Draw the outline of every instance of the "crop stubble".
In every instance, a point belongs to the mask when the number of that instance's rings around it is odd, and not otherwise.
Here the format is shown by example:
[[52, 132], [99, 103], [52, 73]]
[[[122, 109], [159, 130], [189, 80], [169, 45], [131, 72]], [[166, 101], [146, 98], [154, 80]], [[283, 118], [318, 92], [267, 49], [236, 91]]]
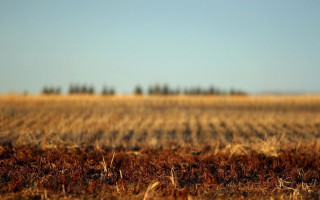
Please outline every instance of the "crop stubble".
[[74, 197], [140, 199], [153, 197], [160, 198], [246, 198], [267, 197], [284, 198], [318, 198], [320, 173], [320, 141], [320, 96], [272, 97], [268, 96], [230, 97], [149, 97], [49, 96], [35, 97], [1, 96], [0, 101], [0, 141], [1, 145], [0, 158], [0, 189], [2, 197], [9, 198], [30, 197]]

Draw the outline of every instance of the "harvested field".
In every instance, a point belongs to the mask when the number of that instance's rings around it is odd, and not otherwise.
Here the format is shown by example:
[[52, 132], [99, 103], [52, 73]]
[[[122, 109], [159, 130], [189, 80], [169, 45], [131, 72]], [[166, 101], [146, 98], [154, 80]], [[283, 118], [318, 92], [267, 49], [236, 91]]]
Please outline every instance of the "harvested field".
[[231, 97], [226, 96], [214, 97], [185, 96], [149, 97], [116, 96], [112, 97], [88, 96], [0, 96], [0, 197], [5, 198], [61, 198], [154, 199], [211, 199], [240, 198], [319, 199], [320, 163], [320, 96], [281, 96], [277, 97], [265, 96]]

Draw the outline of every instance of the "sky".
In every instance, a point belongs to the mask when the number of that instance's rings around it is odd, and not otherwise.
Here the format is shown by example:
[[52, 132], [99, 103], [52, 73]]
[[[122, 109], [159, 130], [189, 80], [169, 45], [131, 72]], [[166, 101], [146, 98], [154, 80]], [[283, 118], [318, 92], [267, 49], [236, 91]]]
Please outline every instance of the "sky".
[[131, 93], [136, 85], [141, 84], [145, 90], [149, 85], [167, 83], [173, 87], [181, 88], [195, 86], [206, 87], [211, 85], [227, 90], [231, 88], [242, 89], [250, 93], [277, 92], [293, 92], [320, 93], [320, 0], [270, 0], [266, 1], [256, 0], [132, 0], [69, 0], [65, 1], [37, 0], [22, 1], [18, 0], [0, 0], [0, 93], [19, 92], [39, 93], [44, 86], [60, 86], [65, 93], [70, 84], [85, 84], [94, 86], [98, 93], [104, 85], [115, 87], [117, 93]]

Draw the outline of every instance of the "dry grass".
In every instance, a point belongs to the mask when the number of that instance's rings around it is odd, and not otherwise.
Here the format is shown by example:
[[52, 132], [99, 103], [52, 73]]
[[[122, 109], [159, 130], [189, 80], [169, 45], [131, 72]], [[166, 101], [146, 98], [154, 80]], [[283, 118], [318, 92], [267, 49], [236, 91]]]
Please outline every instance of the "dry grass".
[[282, 96], [278, 97], [266, 96], [232, 97], [188, 97], [184, 96], [168, 97], [147, 97], [117, 96], [111, 97], [91, 96], [0, 96], [0, 103], [0, 189], [2, 198], [36, 197], [72, 197], [141, 199], [160, 198], [204, 199], [221, 198], [281, 198], [285, 199], [318, 198], [319, 190], [320, 170], [320, 96]]

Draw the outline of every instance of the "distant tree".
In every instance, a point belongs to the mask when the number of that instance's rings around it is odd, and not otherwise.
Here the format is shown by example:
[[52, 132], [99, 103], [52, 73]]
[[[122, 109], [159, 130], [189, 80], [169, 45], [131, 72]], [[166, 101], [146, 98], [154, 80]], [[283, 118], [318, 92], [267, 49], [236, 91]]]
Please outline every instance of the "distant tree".
[[81, 93], [81, 87], [79, 85], [75, 85], [74, 89], [74, 93], [77, 94]]
[[151, 85], [148, 89], [148, 95], [153, 95], [154, 91], [153, 92], [153, 87]]
[[157, 83], [154, 87], [153, 91], [153, 95], [154, 94], [158, 95], [161, 94], [161, 89], [159, 85]]
[[61, 94], [61, 88], [59, 87], [57, 87], [55, 91], [55, 94]]
[[95, 91], [93, 86], [91, 86], [89, 87], [87, 92], [89, 93], [87, 94], [94, 94], [94, 90]]
[[202, 95], [203, 93], [202, 89], [199, 87], [198, 87], [194, 89], [194, 94], [197, 95]]
[[88, 93], [88, 89], [86, 85], [82, 85], [81, 90], [80, 88], [80, 93], [83, 94], [84, 94]]
[[170, 92], [169, 86], [166, 84], [165, 84], [162, 89], [161, 92], [162, 95], [168, 95]]
[[61, 89], [59, 87], [55, 88], [53, 87], [49, 87], [45, 86], [42, 91], [42, 94], [47, 94], [45, 95], [50, 94], [60, 94], [61, 93]]
[[232, 88], [229, 93], [231, 95], [237, 95], [237, 91], [236, 90]]
[[179, 88], [176, 88], [173, 92], [174, 95], [179, 95], [181, 92]]
[[71, 84], [69, 88], [69, 94], [74, 94], [79, 93], [79, 87], [77, 85]]
[[107, 87], [105, 85], [102, 90], [102, 95], [108, 95], [109, 93], [109, 91]]
[[216, 89], [212, 86], [210, 86], [208, 90], [207, 94], [211, 95], [215, 95], [216, 93]]
[[241, 90], [237, 90], [232, 88], [229, 93], [231, 95], [243, 96], [247, 95], [247, 93]]
[[42, 94], [49, 94], [49, 90], [47, 86], [45, 86], [42, 91]]
[[189, 93], [189, 89], [188, 88], [184, 88], [183, 93], [184, 95], [188, 95]]
[[75, 86], [71, 85], [70, 84], [68, 92], [69, 94], [73, 94], [74, 92], [74, 87]]
[[88, 87], [88, 86], [84, 84], [85, 85], [80, 86], [76, 84], [71, 84], [69, 88], [69, 94], [94, 94], [95, 91], [93, 86]]
[[116, 93], [114, 88], [111, 88], [109, 91], [109, 95], [115, 95], [115, 93]]
[[115, 93], [115, 89], [114, 88], [110, 88], [110, 89], [106, 86], [104, 86], [102, 90], [102, 95], [114, 95]]
[[142, 95], [143, 93], [143, 91], [140, 85], [138, 85], [135, 87], [134, 94], [137, 95]]
[[53, 94], [54, 93], [54, 89], [51, 87], [49, 87], [48, 90], [48, 94]]

